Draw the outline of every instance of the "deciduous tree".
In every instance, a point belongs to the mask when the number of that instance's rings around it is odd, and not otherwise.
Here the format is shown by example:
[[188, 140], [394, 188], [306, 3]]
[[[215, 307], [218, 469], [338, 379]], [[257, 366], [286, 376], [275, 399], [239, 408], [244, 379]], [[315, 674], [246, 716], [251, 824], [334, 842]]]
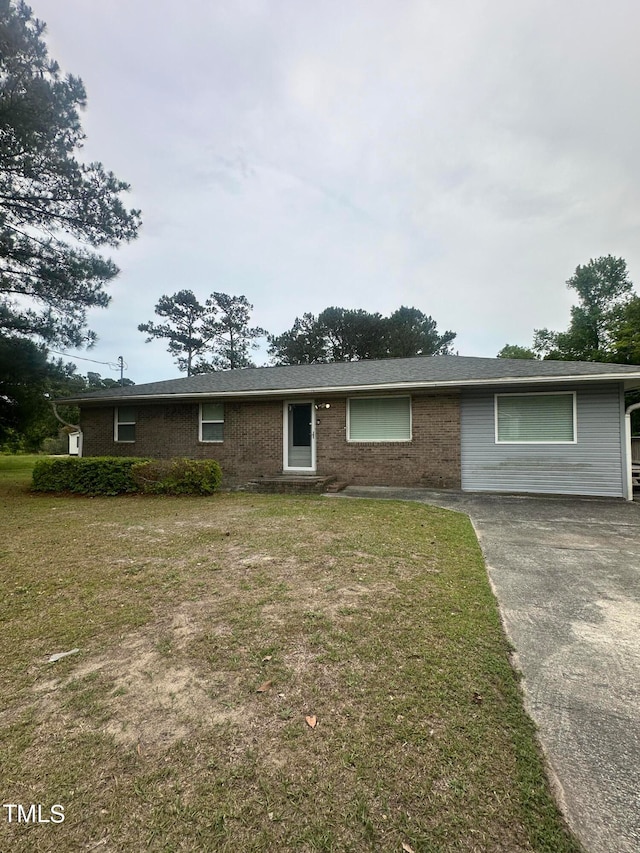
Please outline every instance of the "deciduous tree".
[[516, 345], [507, 344], [498, 352], [497, 357], [507, 359], [540, 359], [539, 355], [531, 349]]
[[547, 359], [595, 361], [610, 361], [615, 350], [614, 331], [616, 319], [633, 296], [633, 285], [629, 278], [626, 260], [609, 255], [590, 260], [587, 265], [577, 267], [575, 273], [567, 282], [567, 286], [578, 294], [579, 304], [571, 307], [571, 323], [565, 332], [554, 332], [547, 329], [535, 329], [533, 349]]
[[611, 357], [614, 362], [633, 364], [640, 364], [640, 297], [635, 296], [624, 305], [614, 311], [609, 323], [609, 332], [612, 342]]

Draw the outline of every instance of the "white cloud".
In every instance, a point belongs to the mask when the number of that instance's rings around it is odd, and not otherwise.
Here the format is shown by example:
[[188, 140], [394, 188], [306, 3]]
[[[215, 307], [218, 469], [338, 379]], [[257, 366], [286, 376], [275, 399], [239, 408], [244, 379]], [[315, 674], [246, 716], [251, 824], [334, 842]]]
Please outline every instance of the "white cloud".
[[636, 91], [640, 60], [635, 43], [640, 8], [626, 0], [601, 3], [496, 0], [376, 0], [311, 4], [287, 0], [223, 3], [187, 0], [181, 4], [144, 0], [89, 4], [76, 0], [33, 0], [36, 14], [49, 22], [51, 51], [61, 64], [84, 79], [89, 95], [87, 156], [100, 160], [133, 185], [132, 203], [143, 207], [145, 224], [138, 242], [116, 254], [123, 275], [113, 288], [112, 308], [94, 317], [106, 361], [124, 352], [136, 382], [175, 375], [175, 369], [159, 343], [145, 345], [136, 325], [151, 318], [157, 297], [189, 286], [202, 296], [214, 289], [246, 294], [255, 307], [254, 321], [277, 333], [290, 326], [295, 316], [333, 304], [388, 312], [402, 303], [415, 305], [458, 334], [458, 349], [466, 355], [494, 355], [505, 342], [529, 344], [535, 326], [564, 327], [571, 299], [563, 284], [579, 263], [608, 252], [626, 257], [633, 277], [639, 277], [638, 220], [640, 120]]

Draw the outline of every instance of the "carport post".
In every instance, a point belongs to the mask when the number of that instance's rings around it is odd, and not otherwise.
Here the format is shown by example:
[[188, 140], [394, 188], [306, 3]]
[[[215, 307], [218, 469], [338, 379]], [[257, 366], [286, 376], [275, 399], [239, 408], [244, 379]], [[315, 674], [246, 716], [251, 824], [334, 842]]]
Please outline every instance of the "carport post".
[[636, 410], [640, 409], [640, 402], [631, 405], [626, 409], [625, 418], [625, 433], [627, 464], [627, 472], [626, 497], [628, 501], [633, 501], [632, 463], [631, 427], [631, 413]]

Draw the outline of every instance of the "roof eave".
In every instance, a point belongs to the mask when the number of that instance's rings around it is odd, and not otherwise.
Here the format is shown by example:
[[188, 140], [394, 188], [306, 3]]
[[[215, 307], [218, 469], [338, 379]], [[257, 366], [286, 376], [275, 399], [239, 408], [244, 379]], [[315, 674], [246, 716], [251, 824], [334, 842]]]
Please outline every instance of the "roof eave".
[[286, 389], [281, 388], [227, 391], [176, 392], [145, 394], [114, 395], [97, 397], [81, 397], [61, 399], [55, 402], [69, 404], [108, 404], [122, 401], [135, 402], [144, 402], [174, 400], [195, 400], [214, 397], [224, 399], [287, 397], [296, 396], [309, 396], [363, 392], [427, 390], [453, 389], [485, 386], [560, 384], [611, 381], [623, 381], [625, 390], [640, 388], [640, 372], [633, 374], [602, 374], [496, 378], [440, 381], [379, 383], [362, 385], [314, 386]]

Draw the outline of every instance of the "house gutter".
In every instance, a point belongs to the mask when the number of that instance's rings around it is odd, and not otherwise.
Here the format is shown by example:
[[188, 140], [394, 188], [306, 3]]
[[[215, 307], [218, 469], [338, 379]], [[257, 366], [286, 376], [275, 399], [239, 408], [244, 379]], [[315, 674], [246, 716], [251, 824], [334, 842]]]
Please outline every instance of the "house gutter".
[[58, 403], [90, 404], [97, 403], [114, 403], [124, 401], [135, 402], [177, 400], [188, 401], [203, 398], [229, 399], [307, 396], [369, 392], [452, 389], [471, 387], [581, 383], [586, 382], [619, 381], [628, 382], [633, 380], [633, 388], [638, 387], [640, 383], [640, 373], [623, 375], [599, 374], [586, 376], [534, 377], [518, 377], [421, 382], [398, 382], [348, 386], [344, 385], [330, 386], [259, 389], [227, 391], [206, 390], [198, 392], [174, 393], [156, 393], [67, 398], [57, 399]]
[[632, 463], [631, 442], [631, 413], [636, 410], [640, 409], [640, 402], [628, 406], [626, 410], [625, 415], [625, 437], [627, 452], [627, 468], [626, 497], [628, 501], [633, 501]]
[[69, 427], [77, 432], [81, 432], [81, 427], [78, 425], [72, 424], [64, 420], [60, 415], [57, 410], [56, 405], [58, 401], [53, 401], [49, 400], [50, 404], [52, 407], [53, 413], [57, 420], [65, 426]]

